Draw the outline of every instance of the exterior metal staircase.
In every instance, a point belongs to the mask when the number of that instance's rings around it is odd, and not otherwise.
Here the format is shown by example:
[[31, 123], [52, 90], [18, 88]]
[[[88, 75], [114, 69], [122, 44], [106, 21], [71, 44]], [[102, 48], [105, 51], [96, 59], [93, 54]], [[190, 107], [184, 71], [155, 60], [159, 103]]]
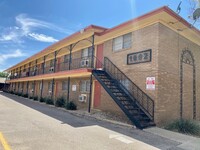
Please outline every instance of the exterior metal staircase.
[[92, 73], [94, 76], [99, 82], [103, 87], [116, 103], [132, 122], [137, 128], [142, 129], [150, 126], [154, 126], [155, 125], [154, 120], [154, 101], [137, 86], [121, 71], [106, 57], [105, 56], [104, 61], [103, 70], [93, 70]]

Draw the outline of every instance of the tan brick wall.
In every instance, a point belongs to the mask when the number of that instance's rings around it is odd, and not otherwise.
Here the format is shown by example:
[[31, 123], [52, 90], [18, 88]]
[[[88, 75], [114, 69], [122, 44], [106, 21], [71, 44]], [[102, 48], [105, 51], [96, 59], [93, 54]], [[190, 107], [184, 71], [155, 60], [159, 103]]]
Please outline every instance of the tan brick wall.
[[[104, 49], [103, 53], [104, 57], [108, 57], [120, 70], [124, 73], [134, 82], [145, 92], [150, 95], [150, 96], [155, 102], [156, 103], [157, 83], [157, 66], [158, 40], [158, 31], [159, 25], [155, 24], [148, 27], [132, 32], [132, 47], [129, 49], [125, 49], [121, 51], [117, 52], [113, 52], [112, 49], [112, 41], [114, 40], [110, 40], [104, 43]], [[127, 54], [128, 54], [141, 51], [149, 49], [152, 49], [152, 60], [151, 62], [136, 64], [131, 65], [127, 65]], [[106, 92], [105, 90], [102, 90], [101, 103], [101, 107], [99, 108], [105, 111], [111, 111], [117, 113], [121, 113], [121, 115], [124, 115], [120, 109]], [[151, 76], [156, 77], [156, 90], [152, 91], [146, 90], [146, 77], [153, 77]]]
[[[111, 61], [135, 83], [154, 100], [155, 104], [155, 121], [157, 125], [162, 125], [171, 120], [179, 118], [180, 114], [180, 60], [181, 54], [183, 49], [187, 48], [192, 51], [195, 60], [196, 68], [196, 93], [197, 119], [200, 119], [200, 93], [199, 89], [200, 85], [200, 64], [200, 47], [182, 36], [178, 36], [178, 34], [161, 24], [158, 23], [153, 25], [133, 32], [132, 35], [132, 48], [124, 50], [117, 52], [112, 52], [112, 39], [104, 43], [104, 56], [108, 57]], [[183, 78], [184, 82], [183, 87], [183, 117], [191, 120], [193, 111], [192, 90], [192, 74], [191, 72], [192, 68], [185, 63], [183, 66]], [[126, 64], [127, 60], [127, 54], [144, 50], [152, 48], [152, 61], [148, 63], [129, 65]], [[102, 91], [101, 105], [105, 105], [100, 107], [100, 109], [104, 110], [120, 112], [118, 106], [113, 106], [113, 101], [109, 95], [103, 90]], [[152, 76], [156, 77], [156, 91], [147, 91], [145, 87], [145, 82], [147, 76]]]
[[[183, 49], [187, 48], [193, 53], [195, 61], [196, 69], [196, 92], [197, 100], [196, 104], [197, 108], [197, 119], [200, 119], [200, 61], [200, 46], [193, 43], [187, 39], [179, 35], [170, 29], [160, 24], [159, 27], [159, 40], [158, 71], [159, 69], [158, 80], [159, 87], [158, 94], [158, 102], [156, 106], [157, 123], [163, 124], [170, 120], [176, 119], [180, 117], [180, 64], [181, 54]], [[183, 64], [183, 117], [188, 119], [192, 119], [193, 108], [192, 91], [192, 67], [187, 65], [188, 64]]]
[[[87, 78], [83, 77], [85, 78], [71, 78], [70, 81], [70, 89], [69, 100], [75, 102], [76, 106], [77, 104], [77, 109], [81, 109], [86, 110], [88, 109], [89, 96], [89, 92], [84, 93], [80, 91], [80, 84], [81, 80], [87, 80], [91, 79], [89, 77]], [[56, 102], [56, 99], [62, 96], [64, 96], [67, 101], [67, 90], [62, 90], [62, 81], [67, 81], [67, 78], [63, 79], [55, 80], [54, 91], [54, 98]], [[48, 97], [51, 95], [48, 92], [48, 82], [53, 81], [51, 80], [46, 80], [44, 81], [43, 92], [43, 97]], [[78, 101], [79, 95], [81, 94], [86, 94], [87, 96], [87, 100], [86, 102], [82, 102]], [[76, 91], [72, 91], [72, 85], [76, 85]], [[38, 87], [39, 89], [39, 86]]]

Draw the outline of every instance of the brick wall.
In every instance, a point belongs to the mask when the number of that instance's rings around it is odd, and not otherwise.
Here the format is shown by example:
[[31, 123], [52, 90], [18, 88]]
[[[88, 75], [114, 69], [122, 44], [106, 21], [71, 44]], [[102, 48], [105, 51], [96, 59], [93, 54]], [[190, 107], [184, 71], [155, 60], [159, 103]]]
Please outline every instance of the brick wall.
[[[187, 39], [179, 35], [175, 32], [163, 25], [159, 23], [159, 48], [158, 63], [159, 61], [158, 68], [159, 72], [158, 77], [159, 90], [158, 91], [158, 102], [156, 106], [156, 114], [159, 125], [165, 123], [170, 120], [176, 119], [180, 117], [180, 62], [182, 51], [186, 48], [192, 52], [195, 60], [196, 72], [196, 92], [197, 100], [196, 104], [197, 108], [197, 119], [200, 119], [200, 61], [200, 46], [193, 43]], [[192, 87], [193, 83], [192, 74], [192, 67], [187, 64], [183, 64], [183, 118], [190, 119], [192, 118], [193, 108], [193, 103], [192, 94], [193, 90]]]
[[[121, 51], [117, 52], [112, 52], [112, 39], [104, 43], [104, 56], [108, 57], [119, 69], [123, 72], [146, 93], [154, 100], [155, 104], [155, 123], [158, 125], [162, 125], [169, 121], [176, 119], [180, 117], [180, 59], [182, 50], [187, 48], [189, 50], [193, 53], [195, 61], [196, 73], [196, 106], [197, 114], [196, 112], [197, 119], [200, 119], [200, 90], [199, 92], [200, 84], [200, 47], [187, 39], [179, 35], [167, 27], [159, 23], [155, 24], [136, 31], [132, 32], [132, 47], [129, 49], [125, 49]], [[183, 64], [183, 117], [188, 119], [192, 119], [193, 111], [193, 91], [192, 87], [193, 83], [192, 74], [192, 67], [187, 64]], [[148, 49], [152, 49], [152, 61], [145, 63], [129, 65], [126, 64], [127, 60], [127, 54], [142, 51]], [[119, 107], [114, 104], [112, 99], [103, 89], [102, 91], [101, 104], [100, 109], [110, 111], [120, 112]], [[152, 91], [146, 90], [146, 77], [152, 77], [150, 76], [156, 77], [156, 90]]]
[[[108, 57], [113, 63], [145, 92], [156, 102], [157, 84], [157, 67], [158, 41], [158, 30], [159, 24], [155, 24], [148, 27], [132, 32], [132, 47], [129, 49], [125, 49], [118, 52], [113, 52], [112, 49], [112, 41], [114, 40], [110, 40], [104, 43], [104, 49], [103, 53], [104, 57]], [[136, 64], [131, 65], [127, 65], [127, 54], [128, 54], [141, 51], [149, 49], [152, 49], [152, 60], [151, 62]], [[111, 111], [117, 113], [121, 113], [121, 115], [124, 115], [120, 109], [106, 92], [103, 88], [100, 89], [102, 89], [101, 93], [102, 93], [100, 110], [101, 109], [107, 111]], [[151, 76], [156, 77], [156, 90], [152, 91], [147, 91], [146, 88], [146, 77], [153, 77]]]
[[[77, 109], [81, 109], [86, 110], [88, 109], [89, 96], [89, 92], [81, 92], [80, 89], [80, 84], [81, 80], [88, 80], [91, 78], [87, 77], [82, 77], [84, 78], [71, 78], [70, 81], [70, 88], [69, 93], [70, 91], [69, 97], [69, 101], [71, 101], [75, 102], [76, 105], [77, 103]], [[61, 79], [55, 80], [54, 90], [54, 94], [53, 98], [54, 98], [56, 102], [56, 99], [62, 96], [67, 100], [67, 95], [68, 93], [66, 88], [66, 90], [62, 90], [62, 82], [64, 81], [68, 81], [66, 77], [65, 79]], [[43, 92], [43, 97], [48, 97], [51, 95], [48, 92], [48, 82], [53, 81], [51, 80], [46, 80], [44, 81]], [[80, 94], [85, 94], [87, 95], [87, 99], [86, 102], [80, 102], [78, 99]], [[72, 85], [76, 85], [76, 91], [72, 91]]]

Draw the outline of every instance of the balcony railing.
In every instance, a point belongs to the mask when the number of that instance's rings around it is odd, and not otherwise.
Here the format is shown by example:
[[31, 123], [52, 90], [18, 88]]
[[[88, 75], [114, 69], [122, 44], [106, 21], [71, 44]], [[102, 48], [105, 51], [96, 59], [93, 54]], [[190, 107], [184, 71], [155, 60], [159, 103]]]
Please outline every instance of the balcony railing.
[[89, 57], [75, 58], [71, 60], [71, 64], [70, 61], [65, 61], [58, 63], [57, 62], [55, 66], [53, 65], [45, 65], [43, 69], [43, 67], [38, 68], [35, 66], [29, 69], [30, 71], [18, 73], [13, 73], [15, 74], [11, 76], [10, 79], [14, 79], [27, 77], [40, 75], [45, 74], [55, 73], [58, 72], [62, 71], [73, 70], [83, 68], [94, 68], [94, 66], [100, 67], [98, 65], [98, 63], [96, 57], [91, 57], [93, 56]]

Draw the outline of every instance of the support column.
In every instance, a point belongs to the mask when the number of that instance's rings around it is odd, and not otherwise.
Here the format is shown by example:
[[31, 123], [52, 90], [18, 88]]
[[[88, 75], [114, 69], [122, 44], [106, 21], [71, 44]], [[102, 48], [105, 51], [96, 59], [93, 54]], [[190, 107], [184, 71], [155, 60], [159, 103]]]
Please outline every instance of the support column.
[[46, 57], [44, 55], [43, 61], [44, 59], [43, 64], [42, 68], [43, 66], [43, 73], [44, 75], [45, 65], [45, 61]]
[[38, 71], [37, 66], [37, 60], [36, 58], [35, 66], [34, 70], [35, 68], [34, 73], [34, 75], [37, 75], [37, 69]]
[[35, 79], [34, 81], [33, 85], [34, 83], [33, 95], [32, 94], [34, 100], [35, 92]]
[[54, 55], [54, 74], [56, 71], [56, 58], [57, 52], [55, 50]]
[[94, 33], [92, 36], [92, 57], [91, 60], [92, 58], [91, 63], [91, 68], [94, 68]]
[[41, 84], [41, 88], [40, 93], [41, 91], [40, 95], [40, 99], [42, 97], [43, 89], [43, 80], [42, 78]]
[[22, 67], [20, 65], [19, 77], [20, 79], [21, 77], [21, 69]]
[[70, 90], [70, 77], [68, 77], [68, 85], [67, 98], [67, 104], [69, 102]]
[[29, 64], [28, 72], [28, 76], [30, 76], [30, 71], [31, 61]]
[[90, 89], [89, 98], [88, 109], [89, 114], [91, 110], [91, 106], [92, 94], [92, 75], [91, 73], [90, 80]]
[[17, 86], [15, 81], [15, 89], [14, 87], [15, 91], [14, 91], [16, 94], [16, 86]]
[[54, 91], [54, 83], [55, 81], [53, 77], [52, 82], [52, 88], [51, 99], [53, 99]]
[[69, 63], [69, 70], [71, 70], [71, 68], [72, 56], [71, 57], [72, 53], [72, 48], [73, 48], [71, 43], [70, 47], [69, 52], [70, 50]]
[[27, 89], [26, 94], [29, 95], [28, 93], [29, 85], [29, 81], [27, 81]]

